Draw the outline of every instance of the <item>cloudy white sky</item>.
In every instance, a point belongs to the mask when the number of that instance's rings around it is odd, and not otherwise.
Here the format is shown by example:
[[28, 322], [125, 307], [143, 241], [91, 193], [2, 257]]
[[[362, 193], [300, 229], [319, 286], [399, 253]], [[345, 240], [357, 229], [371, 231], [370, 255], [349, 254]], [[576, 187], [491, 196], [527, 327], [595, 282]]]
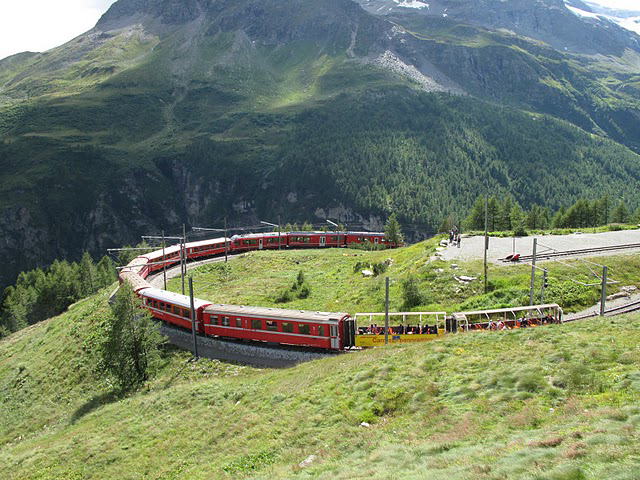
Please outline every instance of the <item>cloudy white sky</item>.
[[[115, 0], [0, 0], [0, 59], [18, 52], [29, 51], [44, 51], [59, 45], [92, 28], [100, 17]], [[635, 10], [640, 10], [640, 0], [590, 0], [590, 1], [615, 8]]]
[[44, 51], [64, 43], [78, 35], [92, 28], [100, 17], [115, 0], [0, 0], [0, 59], [18, 52], [29, 51]]

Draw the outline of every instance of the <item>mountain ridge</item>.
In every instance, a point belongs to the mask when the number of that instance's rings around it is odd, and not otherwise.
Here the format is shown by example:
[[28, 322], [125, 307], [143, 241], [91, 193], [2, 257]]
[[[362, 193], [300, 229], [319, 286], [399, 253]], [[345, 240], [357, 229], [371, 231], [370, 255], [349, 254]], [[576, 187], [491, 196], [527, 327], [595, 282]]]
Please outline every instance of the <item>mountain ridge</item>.
[[[333, 218], [378, 229], [392, 210], [415, 229], [416, 239], [433, 230], [445, 215], [462, 215], [484, 188], [484, 177], [496, 192], [513, 195], [520, 203], [546, 202], [555, 207], [581, 196], [622, 193], [631, 204], [640, 203], [634, 184], [640, 176], [637, 167], [640, 148], [640, 57], [627, 48], [621, 56], [566, 53], [534, 39], [445, 17], [397, 14], [373, 15], [351, 0], [221, 1], [118, 0], [90, 32], [44, 54], [27, 54], [0, 61], [0, 186], [0, 230], [6, 239], [0, 250], [10, 260], [0, 284], [19, 271], [57, 257], [73, 257], [85, 248], [97, 253], [159, 230], [177, 230], [181, 224], [249, 223], [278, 214], [293, 221]], [[560, 185], [555, 178], [563, 175], [576, 185]], [[607, 185], [597, 185], [590, 175], [607, 180]]]

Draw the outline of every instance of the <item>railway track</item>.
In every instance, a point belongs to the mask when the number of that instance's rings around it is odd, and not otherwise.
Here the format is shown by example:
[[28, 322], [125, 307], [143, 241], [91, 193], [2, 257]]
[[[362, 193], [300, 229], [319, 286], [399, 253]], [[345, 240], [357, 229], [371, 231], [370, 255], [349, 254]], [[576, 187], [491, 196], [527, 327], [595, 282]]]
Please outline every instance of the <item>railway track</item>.
[[[629, 313], [640, 310], [640, 300], [623, 305], [605, 310], [605, 316], [608, 317]], [[599, 316], [599, 312], [594, 311], [594, 312], [589, 313], [578, 316], [565, 321], [562, 323], [567, 323], [585, 319]]]
[[[589, 248], [573, 250], [540, 253], [536, 255], [536, 260], [541, 260], [561, 257], [570, 256], [576, 256], [594, 254], [605, 252], [633, 249], [640, 249], [640, 243], [636, 243], [632, 244], [628, 244]], [[533, 259], [533, 255], [524, 255], [519, 257], [519, 262], [530, 261]], [[509, 258], [504, 258], [500, 261], [507, 263], [513, 262]]]

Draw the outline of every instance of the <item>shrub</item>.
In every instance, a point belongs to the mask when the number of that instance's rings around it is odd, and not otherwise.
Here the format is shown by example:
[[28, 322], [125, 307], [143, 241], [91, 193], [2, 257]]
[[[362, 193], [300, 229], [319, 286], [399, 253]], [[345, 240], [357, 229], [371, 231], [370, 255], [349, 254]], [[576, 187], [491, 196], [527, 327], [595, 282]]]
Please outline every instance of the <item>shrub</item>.
[[423, 303], [423, 298], [419, 290], [418, 281], [415, 276], [411, 275], [406, 279], [402, 283], [402, 293], [404, 308], [409, 309], [415, 307]]

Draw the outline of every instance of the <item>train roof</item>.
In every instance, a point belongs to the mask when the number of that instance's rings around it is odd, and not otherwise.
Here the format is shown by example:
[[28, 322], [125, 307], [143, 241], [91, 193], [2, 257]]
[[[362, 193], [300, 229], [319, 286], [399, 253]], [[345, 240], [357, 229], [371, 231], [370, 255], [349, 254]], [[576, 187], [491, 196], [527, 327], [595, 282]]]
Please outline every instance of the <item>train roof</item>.
[[133, 289], [136, 293], [143, 289], [152, 287], [151, 284], [144, 279], [136, 273], [132, 271], [123, 271], [119, 274], [122, 281], [125, 281], [130, 284]]
[[300, 321], [310, 321], [323, 323], [335, 323], [340, 319], [349, 315], [346, 313], [339, 313], [297, 310], [274, 308], [231, 305], [219, 304], [210, 304], [205, 308], [205, 312], [211, 314], [255, 316], [278, 319], [288, 319]]
[[143, 256], [138, 256], [129, 262], [122, 270], [122, 272], [130, 272], [139, 273], [142, 269], [149, 261], [149, 259]]
[[284, 231], [279, 233], [277, 232], [252, 233], [250, 234], [235, 235], [231, 237], [232, 240], [239, 239], [261, 238], [264, 237], [279, 237], [277, 236], [283, 237], [287, 234]]
[[[186, 248], [193, 248], [198, 247], [205, 246], [216, 243], [220, 243], [224, 244], [225, 240], [225, 237], [219, 237], [221, 238], [217, 238], [199, 241], [194, 242], [190, 242], [186, 244]], [[231, 240], [227, 238], [226, 238], [227, 242]]]
[[365, 235], [380, 236], [384, 236], [385, 234], [386, 233], [378, 232], [363, 232], [353, 231], [349, 231], [345, 233], [347, 234], [354, 235]]
[[[151, 287], [142, 291], [141, 295], [156, 300], [180, 306], [184, 308], [190, 308], [190, 297], [173, 292], [163, 290]], [[210, 302], [196, 298], [194, 298], [194, 305], [196, 309], [212, 304]]]
[[344, 234], [344, 232], [324, 231], [291, 231], [286, 233], [293, 235], [307, 235], [311, 234], [316, 235], [329, 235]]

